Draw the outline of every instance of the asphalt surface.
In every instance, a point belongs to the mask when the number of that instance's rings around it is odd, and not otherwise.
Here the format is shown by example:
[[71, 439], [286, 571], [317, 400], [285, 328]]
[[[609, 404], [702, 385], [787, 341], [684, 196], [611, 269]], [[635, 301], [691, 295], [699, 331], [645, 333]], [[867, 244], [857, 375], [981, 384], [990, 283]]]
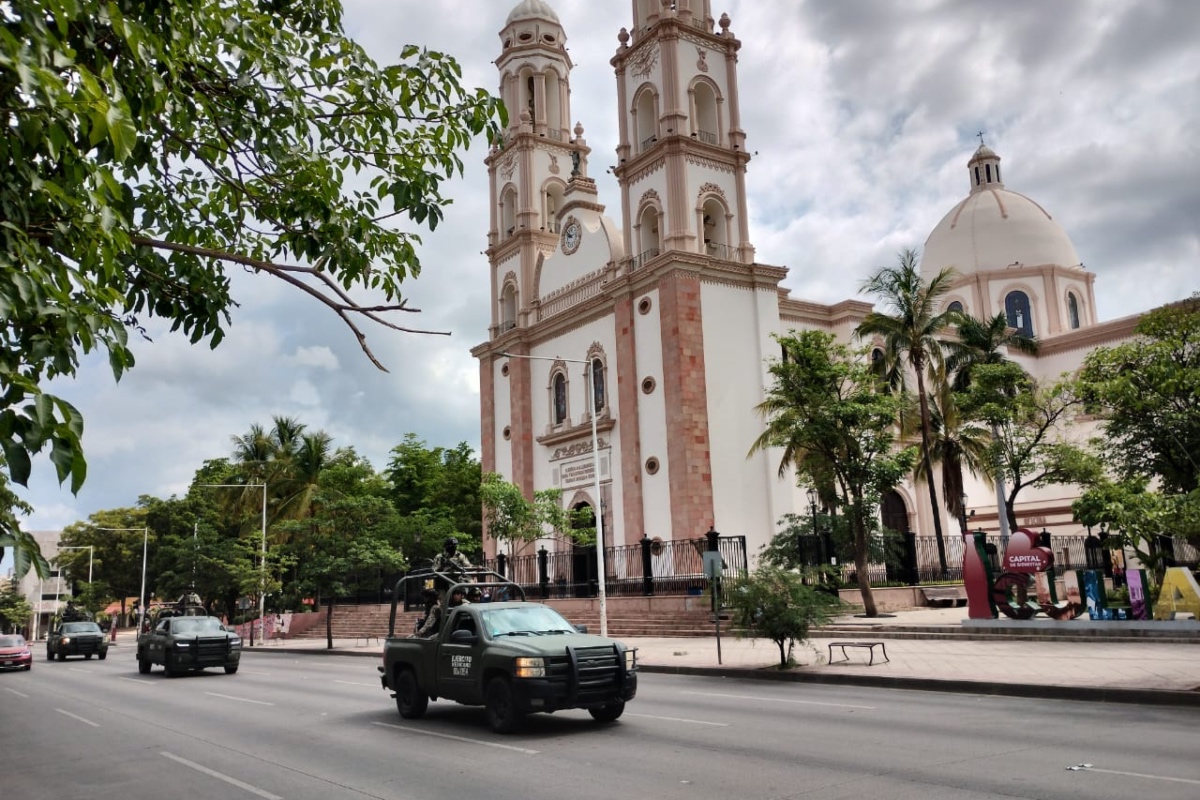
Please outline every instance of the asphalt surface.
[[[1155, 638], [1131, 635], [1130, 626], [1082, 619], [1064, 622], [998, 624], [993, 630], [966, 619], [965, 608], [922, 608], [871, 619], [850, 616], [838, 618], [827, 630], [817, 630], [792, 653], [796, 666], [780, 670], [780, 651], [773, 642], [728, 635], [705, 637], [623, 638], [624, 643], [638, 648], [639, 668], [648, 673], [667, 673], [898, 688], [1025, 697], [1200, 707], [1200, 621], [1140, 624], [1171, 636]], [[331, 649], [324, 638], [273, 641], [255, 650], [381, 658], [381, 641], [335, 639]], [[876, 647], [847, 647], [844, 654], [836, 642], [877, 642]]]

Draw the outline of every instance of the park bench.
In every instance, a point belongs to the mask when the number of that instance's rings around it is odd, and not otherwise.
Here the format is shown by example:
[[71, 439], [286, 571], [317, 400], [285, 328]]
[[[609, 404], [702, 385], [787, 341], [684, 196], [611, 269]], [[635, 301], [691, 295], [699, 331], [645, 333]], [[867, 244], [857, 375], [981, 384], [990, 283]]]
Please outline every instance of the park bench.
[[920, 587], [928, 606], [943, 605], [950, 607], [965, 606], [967, 602], [967, 598], [964, 586], [940, 586], [936, 587]]
[[[884, 662], [890, 661], [887, 655], [885, 643], [881, 641], [842, 641], [840, 642], [832, 642], [828, 644], [829, 652], [828, 664], [832, 664], [850, 660], [845, 648], [863, 648], [868, 650], [869, 654], [869, 659], [868, 666], [872, 666], [874, 662], [874, 650], [876, 646], [881, 649]], [[832, 658], [832, 651], [835, 647], [841, 649], [842, 657], [838, 662], [834, 662]]]

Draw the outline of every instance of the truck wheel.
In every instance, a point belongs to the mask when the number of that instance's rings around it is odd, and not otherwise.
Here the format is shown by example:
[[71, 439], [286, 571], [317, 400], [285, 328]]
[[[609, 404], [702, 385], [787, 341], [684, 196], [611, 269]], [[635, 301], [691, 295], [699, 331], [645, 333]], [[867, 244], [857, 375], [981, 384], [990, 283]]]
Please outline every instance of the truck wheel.
[[58, 660], [60, 661], [64, 661], [64, 663], [67, 659], [67, 653], [61, 650], [58, 654]]
[[143, 657], [138, 657], [138, 672], [141, 674], [148, 674], [151, 672], [152, 664], [149, 660]]
[[238, 670], [238, 665], [230, 665], [224, 667], [225, 674], [235, 674]]
[[489, 682], [486, 692], [486, 712], [490, 727], [497, 733], [510, 733], [515, 731], [520, 727], [523, 720], [522, 715], [518, 712], [512, 697], [512, 690], [506, 677], [495, 677]]
[[92, 654], [85, 654], [85, 660], [89, 660], [92, 658]]
[[590, 708], [589, 712], [596, 721], [604, 723], [616, 721], [623, 714], [625, 707], [624, 701], [617, 702], [594, 708]]
[[396, 698], [397, 708], [400, 716], [406, 719], [418, 719], [425, 715], [430, 697], [421, 691], [414, 673], [412, 669], [405, 669], [399, 674], [396, 684]]
[[180, 674], [169, 655], [164, 658], [164, 671], [167, 678], [175, 678]]
[[98, 654], [98, 659], [100, 660], [104, 660], [106, 659], [107, 651], [103, 651]]
[[46, 656], [47, 660], [53, 661], [55, 657], [54, 653], [48, 646]]

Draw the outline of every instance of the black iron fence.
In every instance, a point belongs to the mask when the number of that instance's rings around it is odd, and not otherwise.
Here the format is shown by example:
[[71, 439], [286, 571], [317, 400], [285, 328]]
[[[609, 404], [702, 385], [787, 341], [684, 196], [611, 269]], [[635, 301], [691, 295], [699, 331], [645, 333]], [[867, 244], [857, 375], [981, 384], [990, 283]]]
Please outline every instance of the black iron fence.
[[[749, 568], [745, 536], [724, 536], [711, 532], [707, 536], [685, 540], [655, 541], [645, 537], [637, 544], [606, 547], [604, 551], [605, 596], [701, 595], [708, 589], [703, 554], [709, 551], [720, 552], [724, 575], [744, 575]], [[492, 569], [521, 586], [530, 597], [590, 598], [598, 595], [598, 560], [595, 546], [589, 546], [551, 553], [543, 547], [535, 553], [512, 557], [501, 555], [485, 561], [483, 566]]]
[[[943, 569], [935, 537], [918, 537], [913, 533], [891, 534], [883, 537], [882, 558], [873, 560], [868, 566], [871, 585], [902, 584], [912, 585], [961, 581], [964, 541], [960, 533], [955, 532], [944, 536], [945, 569]], [[1054, 556], [1053, 574], [1060, 578], [1065, 571], [1076, 569], [1102, 569], [1108, 577], [1120, 576], [1120, 563], [1114, 564], [1113, 553], [1104, 536], [1058, 535], [1043, 531], [1039, 538], [1039, 545], [1050, 549]], [[846, 585], [856, 585], [855, 567], [850, 552], [839, 549], [829, 535], [803, 535], [797, 542], [801, 563], [807, 566], [824, 568], [827, 573], [831, 571]], [[1164, 566], [1200, 567], [1200, 551], [1183, 538], [1163, 536], [1152, 542], [1152, 551], [1161, 559]], [[992, 568], [999, 573], [1001, 559], [1007, 544], [998, 533], [986, 536], [985, 550]]]

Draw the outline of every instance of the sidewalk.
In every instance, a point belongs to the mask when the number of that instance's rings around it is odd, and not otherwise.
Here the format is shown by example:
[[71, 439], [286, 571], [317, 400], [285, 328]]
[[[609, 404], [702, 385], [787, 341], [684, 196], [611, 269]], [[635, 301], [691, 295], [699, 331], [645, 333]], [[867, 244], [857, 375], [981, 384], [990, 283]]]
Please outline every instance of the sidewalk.
[[[1151, 639], [1111, 641], [1102, 636], [1073, 640], [1055, 637], [974, 636], [968, 639], [952, 638], [963, 633], [964, 608], [916, 609], [874, 619], [839, 617], [834, 624], [839, 632], [815, 631], [809, 641], [795, 648], [796, 668], [779, 671], [779, 650], [768, 640], [738, 639], [722, 631], [719, 659], [716, 637], [624, 638], [626, 644], [637, 649], [641, 671], [846, 684], [1033, 697], [1200, 706], [1200, 629], [1193, 643], [1157, 642]], [[255, 647], [252, 652], [348, 655], [380, 658], [383, 644], [375, 640], [334, 639], [332, 651], [321, 638], [288, 640]], [[869, 665], [867, 648], [847, 648], [844, 662], [839, 648], [832, 648], [834, 663], [828, 663], [831, 641], [882, 641], [874, 650], [874, 665]], [[889, 638], [888, 628], [908, 628], [905, 638]]]

